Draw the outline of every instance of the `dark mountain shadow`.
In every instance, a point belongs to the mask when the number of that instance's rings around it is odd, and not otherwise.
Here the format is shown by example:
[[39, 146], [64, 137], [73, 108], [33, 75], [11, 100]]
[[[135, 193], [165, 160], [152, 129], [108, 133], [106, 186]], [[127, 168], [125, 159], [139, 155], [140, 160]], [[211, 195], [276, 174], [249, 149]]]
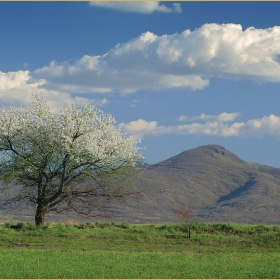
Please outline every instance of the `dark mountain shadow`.
[[244, 193], [254, 186], [257, 182], [254, 175], [254, 177], [251, 177], [244, 185], [233, 191], [227, 195], [220, 197], [218, 201], [216, 202], [219, 203], [225, 201], [226, 201], [239, 197]]

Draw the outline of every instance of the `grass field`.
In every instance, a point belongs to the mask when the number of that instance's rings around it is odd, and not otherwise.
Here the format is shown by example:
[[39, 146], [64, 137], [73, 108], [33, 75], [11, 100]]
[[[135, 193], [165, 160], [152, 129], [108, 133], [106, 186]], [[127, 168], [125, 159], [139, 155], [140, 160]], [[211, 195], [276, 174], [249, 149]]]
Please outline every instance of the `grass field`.
[[148, 225], [132, 225], [125, 223], [100, 223], [74, 224], [70, 221], [64, 223], [48, 224], [42, 228], [37, 228], [31, 223], [20, 223], [10, 222], [0, 226], [0, 278], [141, 278], [259, 278], [280, 278], [280, 226], [223, 224], [211, 224], [193, 223], [191, 239], [187, 238], [187, 229], [185, 224]]

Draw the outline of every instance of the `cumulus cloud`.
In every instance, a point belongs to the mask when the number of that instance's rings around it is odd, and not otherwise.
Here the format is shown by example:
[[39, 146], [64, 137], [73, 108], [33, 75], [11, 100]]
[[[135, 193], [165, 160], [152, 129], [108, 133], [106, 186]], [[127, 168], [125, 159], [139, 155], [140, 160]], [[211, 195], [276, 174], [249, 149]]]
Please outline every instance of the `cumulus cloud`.
[[44, 95], [49, 105], [54, 111], [68, 103], [73, 104], [78, 104], [83, 105], [89, 103], [93, 103], [99, 106], [102, 106], [110, 102], [107, 98], [99, 98], [91, 99], [77, 96], [73, 97], [68, 93], [61, 91], [49, 90], [39, 87], [46, 83], [46, 79], [38, 79], [36, 80], [31, 77], [30, 72], [26, 70], [27, 71], [23, 71], [11, 72], [5, 73], [0, 71], [0, 97], [2, 106], [8, 106], [12, 105], [17, 106], [24, 106], [33, 101], [33, 97], [32, 94], [37, 93], [40, 95]]
[[186, 135], [190, 134], [205, 135], [210, 135], [220, 137], [228, 137], [232, 136], [245, 138], [248, 137], [260, 137], [266, 135], [280, 136], [280, 117], [273, 114], [269, 116], [265, 116], [259, 119], [248, 120], [247, 122], [236, 122], [230, 123], [241, 114], [237, 113], [223, 113], [216, 116], [212, 116], [201, 114], [199, 117], [187, 118], [187, 120], [204, 120], [204, 123], [194, 122], [189, 124], [166, 126], [159, 126], [156, 121], [149, 122], [141, 119], [128, 123], [122, 123], [118, 126], [126, 133], [132, 135], [137, 139], [143, 138], [147, 136], [153, 136], [165, 134], [169, 134]]
[[178, 3], [173, 3], [171, 8], [159, 3], [160, 2], [146, 2], [142, 1], [144, 2], [90, 2], [90, 5], [99, 7], [112, 9], [124, 12], [131, 12], [136, 13], [149, 14], [155, 12], [159, 12], [170, 13], [172, 12], [181, 13], [182, 11], [181, 5]]
[[264, 116], [263, 118], [259, 119], [250, 120], [243, 124], [240, 128], [239, 135], [246, 137], [255, 136], [262, 137], [260, 136], [267, 135], [272, 135], [279, 136], [280, 134], [280, 117], [273, 114], [272, 114], [268, 116]]
[[158, 91], [169, 89], [182, 89], [189, 88], [193, 90], [201, 90], [209, 85], [211, 78], [244, 79], [260, 82], [280, 82], [280, 65], [279, 61], [280, 49], [280, 27], [276, 26], [268, 29], [256, 29], [252, 27], [242, 31], [242, 26], [237, 24], [213, 24], [204, 25], [192, 31], [186, 30], [180, 34], [166, 35], [159, 36], [151, 32], [147, 32], [125, 43], [118, 44], [106, 53], [96, 56], [85, 55], [76, 61], [67, 61], [60, 63], [52, 61], [47, 65], [32, 71], [21, 71], [5, 73], [1, 72], [0, 94], [2, 102], [12, 99], [26, 101], [30, 97], [22, 98], [24, 92], [31, 92], [35, 88], [53, 98], [60, 95], [59, 100], [63, 98], [76, 102], [71, 96], [73, 95], [99, 93], [105, 94], [118, 92], [123, 95], [130, 94], [143, 90]]
[[280, 65], [279, 61], [280, 47], [280, 27], [276, 26], [272, 28], [262, 29], [249, 28], [245, 30], [238, 24], [206, 24], [192, 31], [186, 30], [180, 34], [166, 35], [159, 36], [151, 32], [147, 32], [125, 43], [118, 44], [106, 53], [99, 56], [86, 55], [74, 62], [68, 61], [61, 63], [53, 62], [30, 73], [36, 82], [41, 79], [47, 81], [38, 86], [45, 89], [75, 93], [100, 93], [119, 92], [123, 94], [130, 94], [140, 90], [146, 90], [157, 91], [175, 88], [190, 88], [194, 90], [200, 90], [208, 86], [211, 78], [244, 79], [260, 82], [280, 82]]
[[144, 137], [144, 135], [150, 134], [151, 133], [153, 134], [155, 129], [157, 128], [157, 122], [155, 121], [149, 122], [145, 120], [141, 119], [127, 123], [121, 123], [119, 124], [119, 128], [125, 133], [132, 135], [137, 139], [140, 139]]

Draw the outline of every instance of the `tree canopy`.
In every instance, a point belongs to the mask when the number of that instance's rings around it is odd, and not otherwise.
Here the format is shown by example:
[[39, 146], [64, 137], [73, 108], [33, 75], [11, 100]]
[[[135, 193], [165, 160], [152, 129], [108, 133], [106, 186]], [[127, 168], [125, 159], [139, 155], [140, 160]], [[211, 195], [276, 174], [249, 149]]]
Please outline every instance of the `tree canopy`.
[[143, 161], [143, 157], [135, 139], [124, 135], [115, 126], [115, 119], [109, 114], [105, 114], [94, 106], [90, 104], [82, 106], [74, 105], [68, 105], [56, 112], [51, 111], [43, 97], [35, 96], [35, 101], [26, 108], [20, 108], [0, 109], [0, 179], [5, 183], [3, 188], [8, 192], [14, 187], [13, 195], [5, 200], [5, 204], [18, 204], [23, 203], [36, 209], [35, 220], [37, 226], [44, 224], [44, 215], [51, 211], [59, 212], [66, 211], [74, 211], [81, 214], [92, 215], [102, 210], [103, 206], [112, 201], [124, 198], [130, 193], [130, 185], [128, 179], [137, 169], [137, 163]]

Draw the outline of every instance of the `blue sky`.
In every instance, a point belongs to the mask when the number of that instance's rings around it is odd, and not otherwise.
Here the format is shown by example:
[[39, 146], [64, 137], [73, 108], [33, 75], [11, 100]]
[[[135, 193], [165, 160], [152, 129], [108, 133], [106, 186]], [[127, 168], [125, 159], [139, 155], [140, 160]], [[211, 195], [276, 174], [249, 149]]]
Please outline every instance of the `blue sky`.
[[189, 149], [208, 144], [221, 145], [245, 160], [280, 168], [280, 22], [279, 18], [280, 2], [101, 2], [0, 2], [0, 102], [3, 107], [26, 105], [32, 100], [32, 93], [37, 92], [44, 95], [54, 110], [68, 102], [81, 104], [94, 103], [106, 113], [111, 113], [122, 131], [141, 140], [140, 146], [145, 148], [144, 153], [147, 163], [154, 164]]

